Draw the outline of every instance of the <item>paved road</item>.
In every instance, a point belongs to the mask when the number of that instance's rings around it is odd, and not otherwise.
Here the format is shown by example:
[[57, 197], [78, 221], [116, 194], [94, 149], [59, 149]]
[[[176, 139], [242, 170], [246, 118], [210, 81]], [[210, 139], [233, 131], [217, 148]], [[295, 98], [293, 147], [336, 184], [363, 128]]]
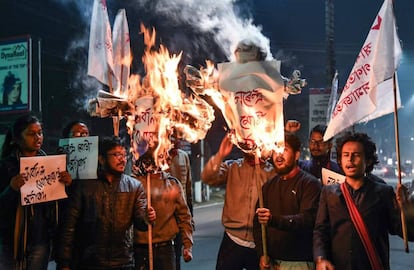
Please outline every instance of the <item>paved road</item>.
[[221, 215], [223, 203], [213, 203], [215, 204], [195, 207], [194, 212], [194, 216], [196, 227], [194, 234], [193, 259], [191, 262], [186, 263], [182, 262], [181, 267], [182, 270], [211, 270], [215, 269], [216, 257], [223, 234], [223, 227], [221, 223]]

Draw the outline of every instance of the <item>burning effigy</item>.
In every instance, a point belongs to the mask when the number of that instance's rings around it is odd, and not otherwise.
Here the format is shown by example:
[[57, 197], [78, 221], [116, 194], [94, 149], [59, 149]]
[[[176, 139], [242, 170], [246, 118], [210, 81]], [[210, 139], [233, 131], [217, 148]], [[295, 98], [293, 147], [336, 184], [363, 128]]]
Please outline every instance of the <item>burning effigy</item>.
[[207, 61], [207, 68], [198, 70], [190, 65], [186, 67], [187, 84], [197, 95], [209, 95], [222, 112], [228, 126], [233, 131], [232, 142], [245, 152], [252, 152], [260, 156], [266, 156], [273, 150], [282, 151], [284, 144], [283, 100], [290, 94], [299, 94], [306, 84], [305, 80], [300, 78], [300, 72], [296, 69], [289, 79], [280, 74], [280, 61], [272, 59], [266, 61], [266, 51], [260, 47], [260, 42], [252, 38], [242, 40], [238, 43], [234, 52], [236, 58], [236, 62], [219, 63], [216, 70], [211, 62]]
[[[102, 90], [98, 91], [97, 97], [89, 102], [89, 112], [92, 116], [103, 117], [122, 117], [127, 119], [127, 127], [131, 140], [131, 152], [133, 156], [133, 164], [143, 154], [150, 149], [158, 167], [162, 169], [168, 169], [168, 152], [173, 146], [170, 137], [174, 134], [175, 139], [182, 139], [191, 143], [195, 143], [199, 140], [204, 138], [214, 119], [214, 111], [211, 105], [198, 96], [194, 95], [187, 97], [179, 87], [178, 72], [178, 66], [182, 54], [170, 54], [167, 48], [161, 44], [157, 50], [155, 45], [156, 35], [155, 29], [148, 30], [141, 24], [141, 33], [143, 33], [145, 46], [146, 46], [142, 60], [145, 70], [145, 77], [133, 74], [128, 78], [128, 87], [124, 87], [122, 92], [117, 89], [109, 93]], [[124, 85], [120, 81], [117, 85]]]
[[134, 113], [128, 116], [127, 126], [131, 139], [131, 150], [136, 160], [149, 148], [154, 148], [153, 156], [157, 165], [164, 169], [168, 168], [168, 152], [173, 146], [170, 137], [174, 135], [178, 139], [182, 139], [194, 144], [199, 140], [204, 138], [207, 132], [210, 128], [214, 119], [214, 111], [211, 105], [196, 95], [187, 97], [179, 87], [178, 72], [178, 65], [182, 55], [170, 55], [169, 50], [161, 44], [159, 50], [154, 50], [155, 42], [155, 30], [150, 31], [141, 24], [141, 30], [144, 35], [144, 41], [146, 48], [142, 59], [145, 67], [146, 75], [141, 84], [139, 79], [134, 79], [135, 83], [130, 83], [130, 89], [129, 102], [134, 103]]
[[101, 117], [112, 117], [114, 121], [114, 133], [117, 133], [120, 118], [126, 118], [128, 132], [131, 138], [131, 151], [133, 155], [133, 162], [150, 148], [157, 166], [163, 169], [168, 168], [168, 152], [173, 147], [171, 136], [193, 143], [204, 138], [214, 120], [214, 108], [203, 99], [204, 94], [210, 96], [221, 111], [232, 134], [232, 142], [245, 152], [252, 152], [260, 156], [266, 156], [273, 150], [282, 151], [284, 144], [283, 100], [290, 94], [299, 94], [306, 84], [305, 80], [300, 78], [300, 72], [296, 70], [289, 79], [280, 74], [280, 61], [269, 58], [266, 51], [255, 38], [242, 39], [234, 49], [235, 61], [217, 64], [217, 69], [212, 61], [206, 61], [207, 67], [199, 70], [191, 66], [185, 67], [186, 85], [194, 91], [189, 97], [179, 88], [178, 67], [182, 53], [172, 55], [164, 45], [156, 46], [156, 36], [155, 29], [148, 30], [141, 24], [141, 32], [146, 46], [142, 60], [145, 70], [145, 77], [134, 74], [129, 76], [129, 67], [132, 58], [130, 53], [129, 32], [124, 11], [119, 13], [115, 21], [116, 30], [112, 36], [105, 5], [100, 2], [94, 9], [93, 21], [98, 20], [91, 25], [91, 32], [89, 52], [88, 74], [95, 77], [109, 87], [109, 92], [101, 90], [95, 99], [91, 100], [89, 110], [91, 115]]

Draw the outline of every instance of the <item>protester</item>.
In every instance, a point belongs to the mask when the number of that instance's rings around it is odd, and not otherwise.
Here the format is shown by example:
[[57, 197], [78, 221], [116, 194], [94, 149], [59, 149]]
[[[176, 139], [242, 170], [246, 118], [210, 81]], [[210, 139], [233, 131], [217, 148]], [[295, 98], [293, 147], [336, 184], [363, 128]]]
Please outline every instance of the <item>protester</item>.
[[[63, 138], [69, 138], [88, 137], [89, 135], [89, 130], [87, 125], [83, 122], [79, 120], [75, 120], [70, 122], [63, 128], [62, 133]], [[59, 154], [68, 154], [68, 152], [62, 147], [58, 147], [56, 153]]]
[[[15, 120], [12, 129], [8, 132], [3, 145], [2, 158], [0, 166], [0, 269], [47, 269], [51, 245], [55, 232], [58, 220], [57, 217], [58, 206], [57, 201], [34, 204], [23, 207], [20, 203], [20, 188], [26, 183], [23, 175], [19, 173], [20, 169], [20, 158], [24, 157], [45, 156], [47, 154], [41, 149], [43, 142], [43, 134], [42, 125], [37, 117], [30, 115], [23, 115]], [[69, 172], [60, 172], [59, 181], [68, 185], [72, 182]]]
[[333, 160], [331, 158], [332, 138], [328, 141], [324, 141], [323, 137], [327, 128], [327, 125], [315, 125], [311, 130], [309, 137], [309, 148], [311, 156], [310, 160], [299, 160], [299, 167], [305, 171], [310, 173], [322, 181], [322, 167], [338, 173], [342, 173], [341, 169], [337, 163]]
[[[193, 210], [192, 195], [192, 180], [190, 160], [188, 154], [184, 151], [179, 148], [179, 141], [176, 137], [171, 141], [174, 143], [174, 147], [169, 151], [170, 159], [171, 159], [169, 169], [168, 171], [171, 175], [179, 180], [183, 188], [183, 194], [192, 217], [192, 223], [194, 228]], [[176, 255], [176, 269], [179, 270], [181, 269], [181, 258], [182, 242], [182, 238], [179, 232], [174, 240], [175, 251]]]
[[[182, 255], [186, 263], [192, 260], [192, 248], [193, 244], [192, 233], [192, 218], [183, 194], [183, 188], [178, 180], [167, 173], [160, 171], [155, 162], [150, 150], [140, 157], [137, 163], [135, 174], [137, 178], [147, 190], [150, 184], [150, 195], [152, 206], [157, 213], [158, 217], [156, 223], [152, 227], [152, 234], [151, 238], [153, 255], [153, 262], [154, 270], [176, 270], [176, 255], [174, 245], [174, 239], [179, 232], [181, 236], [183, 246]], [[149, 269], [149, 237], [147, 232], [141, 232], [135, 229], [134, 238], [135, 262], [135, 270]]]
[[89, 130], [87, 125], [83, 122], [79, 120], [75, 120], [75, 121], [70, 122], [63, 128], [62, 133], [63, 138], [70, 138], [85, 137], [89, 136]]
[[[328, 269], [351, 269], [356, 270], [361, 269], [390, 269], [389, 256], [389, 234], [402, 236], [402, 229], [400, 211], [398, 203], [401, 203], [405, 208], [406, 202], [400, 195], [396, 197], [393, 187], [373, 180], [366, 176], [378, 162], [375, 144], [366, 133], [348, 133], [337, 139], [337, 160], [346, 176], [345, 183], [324, 186], [321, 193], [320, 200], [313, 237], [313, 253], [314, 259], [317, 264], [317, 270]], [[408, 240], [414, 240], [413, 220], [412, 216], [407, 222], [408, 226]], [[397, 185], [397, 193], [401, 194], [401, 185]]]
[[134, 269], [132, 241], [132, 227], [146, 231], [148, 223], [155, 221], [156, 215], [153, 208], [147, 208], [146, 194], [142, 185], [136, 179], [124, 174], [127, 155], [126, 150], [118, 137], [100, 139], [99, 146], [99, 161], [98, 178], [94, 179], [78, 181], [74, 184], [73, 192], [69, 198], [65, 217], [60, 236], [61, 240], [58, 247], [56, 260], [58, 269]]
[[[74, 138], [85, 137], [89, 136], [89, 130], [87, 125], [83, 121], [79, 120], [74, 120], [65, 125], [65, 126], [62, 130], [62, 138]], [[66, 200], [61, 200], [60, 205], [60, 209], [59, 214], [61, 219], [66, 213], [67, 209], [68, 199], [64, 199]], [[69, 161], [69, 155], [68, 151], [63, 148], [64, 147], [59, 146], [56, 152], [58, 154], [66, 154]], [[67, 190], [68, 197], [72, 197], [73, 187], [77, 185], [73, 185]], [[59, 244], [60, 239], [56, 239], [57, 242], [53, 245], [57, 246], [61, 244]], [[72, 260], [72, 265], [76, 265], [75, 259], [76, 255]], [[73, 180], [75, 182], [79, 180], [76, 176]], [[62, 223], [57, 230], [62, 230]], [[77, 235], [74, 237], [82, 237], [81, 235]], [[79, 250], [79, 248], [75, 247], [74, 250]], [[74, 240], [74, 242], [78, 243], [78, 240]], [[56, 254], [51, 254], [54, 256]]]
[[[316, 177], [302, 170], [297, 166], [297, 162], [300, 156], [300, 149], [301, 143], [298, 137], [290, 133], [285, 133], [285, 147], [283, 153], [273, 153], [273, 162], [277, 176], [267, 182], [263, 186], [263, 207], [259, 207], [256, 211], [257, 217], [254, 221], [254, 237], [257, 251], [260, 256], [260, 263], [261, 269], [272, 267], [272, 269], [288, 270], [315, 269], [312, 253], [312, 234], [318, 206], [321, 184]], [[267, 245], [268, 258], [264, 256], [261, 224], [266, 225]]]
[[[192, 67], [187, 66], [184, 70], [186, 77], [186, 85], [198, 94], [208, 94], [203, 90], [214, 88], [221, 94], [225, 103], [222, 112], [230, 129], [236, 134], [235, 144], [246, 152], [243, 158], [234, 161], [222, 162], [232, 149], [233, 144], [227, 136], [223, 139], [218, 153], [209, 160], [202, 173], [201, 178], [204, 183], [214, 186], [226, 186], [226, 191], [222, 219], [225, 231], [218, 255], [216, 269], [259, 269], [259, 259], [255, 249], [255, 245], [253, 237], [253, 220], [258, 193], [264, 182], [273, 177], [275, 173], [271, 164], [263, 160], [259, 163], [259, 159], [252, 153], [256, 145], [263, 144], [260, 138], [256, 143], [253, 131], [258, 128], [257, 122], [260, 122], [261, 129], [271, 131], [280, 131], [283, 114], [278, 112], [282, 109], [283, 99], [292, 94], [299, 94], [306, 84], [305, 80], [300, 78], [300, 71], [294, 70], [290, 79], [286, 78], [280, 74], [280, 63], [272, 58], [266, 42], [251, 36], [247, 36], [239, 41], [234, 50], [234, 58], [237, 63], [221, 63], [216, 72], [199, 71]], [[282, 141], [283, 133], [278, 132], [273, 141]], [[256, 121], [253, 114], [257, 116], [260, 121]], [[269, 132], [269, 136], [274, 136]]]
[[236, 160], [228, 160], [223, 162], [224, 158], [229, 155], [233, 147], [230, 137], [226, 135], [222, 141], [219, 150], [216, 155], [212, 156], [202, 171], [201, 178], [203, 182], [212, 186], [225, 186], [226, 190], [222, 215], [222, 223], [225, 228], [224, 235], [220, 247], [217, 259], [216, 270], [239, 269], [258, 269], [259, 265], [259, 258], [255, 250], [255, 245], [253, 235], [253, 220], [256, 203], [258, 199], [258, 185], [261, 187], [267, 180], [272, 178], [275, 174], [273, 166], [268, 162], [264, 160], [260, 160], [260, 170], [256, 170], [255, 157], [249, 154], [244, 154], [244, 157]]

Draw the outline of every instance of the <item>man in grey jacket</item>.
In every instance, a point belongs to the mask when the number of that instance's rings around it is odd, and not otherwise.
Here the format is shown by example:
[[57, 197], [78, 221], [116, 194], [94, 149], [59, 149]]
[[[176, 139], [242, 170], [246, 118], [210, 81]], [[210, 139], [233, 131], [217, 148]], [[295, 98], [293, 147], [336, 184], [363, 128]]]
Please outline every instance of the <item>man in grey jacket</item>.
[[233, 269], [259, 269], [259, 259], [255, 249], [255, 245], [253, 237], [253, 219], [255, 212], [256, 203], [258, 199], [258, 186], [262, 186], [267, 180], [273, 177], [275, 173], [272, 165], [266, 161], [261, 161], [259, 165], [261, 169], [257, 172], [254, 156], [245, 154], [244, 157], [236, 160], [223, 161], [225, 157], [229, 155], [232, 149], [233, 145], [229, 137], [225, 136], [221, 143], [218, 153], [211, 158], [206, 165], [202, 173], [201, 178], [204, 183], [214, 186], [226, 186], [226, 191], [224, 205], [222, 215], [222, 221], [225, 231], [218, 255], [216, 269], [218, 270]]

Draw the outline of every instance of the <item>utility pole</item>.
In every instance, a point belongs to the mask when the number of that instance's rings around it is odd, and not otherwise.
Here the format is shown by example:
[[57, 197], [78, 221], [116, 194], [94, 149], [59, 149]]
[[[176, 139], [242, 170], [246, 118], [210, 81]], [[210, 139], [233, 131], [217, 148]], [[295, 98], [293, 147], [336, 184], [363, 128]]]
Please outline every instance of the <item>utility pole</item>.
[[325, 0], [325, 24], [326, 42], [327, 64], [326, 62], [327, 87], [331, 87], [333, 78], [336, 70], [335, 66], [336, 66], [335, 56], [334, 43], [334, 5], [333, 0]]

